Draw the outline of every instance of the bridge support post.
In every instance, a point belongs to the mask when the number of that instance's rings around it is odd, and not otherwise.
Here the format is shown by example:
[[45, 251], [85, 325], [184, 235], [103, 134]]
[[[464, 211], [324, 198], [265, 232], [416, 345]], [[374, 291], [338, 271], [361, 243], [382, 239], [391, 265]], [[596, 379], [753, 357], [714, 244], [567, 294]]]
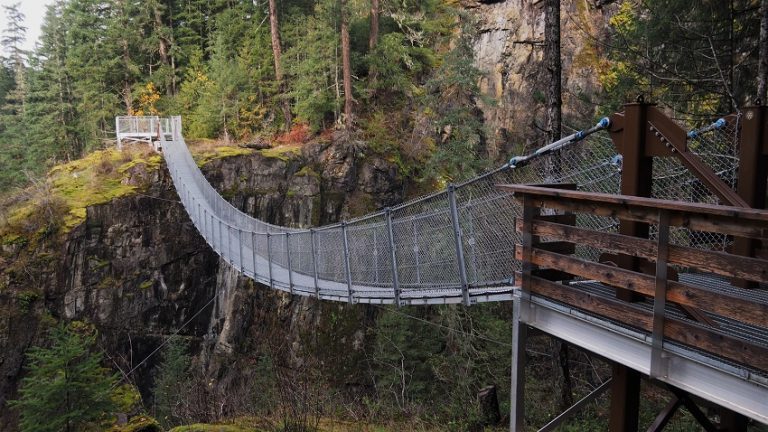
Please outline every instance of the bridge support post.
[[397, 256], [394, 239], [394, 233], [391, 209], [387, 208], [385, 211], [387, 225], [389, 248], [391, 256], [391, 260], [392, 282], [394, 294], [394, 302], [398, 308], [401, 304], [401, 298], [400, 300], [401, 293], [399, 285], [398, 269], [397, 260]]
[[[646, 146], [647, 111], [652, 105], [639, 100], [639, 102], [625, 105], [623, 124], [623, 131], [619, 134], [612, 134], [612, 138], [623, 158], [621, 177], [621, 194], [642, 197], [650, 197], [652, 190], [653, 158], [649, 156]], [[639, 409], [639, 398], [641, 373], [620, 364], [614, 364], [611, 388], [611, 407], [610, 432], [634, 432], [638, 431]], [[619, 233], [628, 236], [649, 238], [649, 224], [620, 220]], [[627, 255], [619, 255], [618, 260], [619, 267], [639, 272], [640, 259]], [[627, 301], [636, 301], [641, 298], [630, 290], [617, 289], [616, 294], [619, 299]]]
[[316, 247], [316, 232], [314, 229], [310, 229], [311, 255], [312, 253], [313, 271], [315, 296], [318, 300], [320, 297], [319, 291], [318, 276], [318, 266], [317, 261], [318, 255]]
[[342, 228], [343, 242], [344, 252], [345, 270], [347, 282], [348, 294], [348, 302], [352, 304], [354, 299], [353, 296], [352, 279], [351, 272], [350, 259], [349, 244], [348, 239], [347, 226], [346, 222], [342, 222]]
[[[744, 107], [744, 113], [741, 128], [739, 147], [738, 194], [751, 208], [766, 209], [766, 181], [768, 177], [768, 133], [765, 129], [768, 116], [766, 106]], [[733, 247], [734, 253], [741, 256], [754, 257], [756, 252], [760, 245], [758, 240], [744, 238], [735, 238]], [[739, 286], [747, 288], [755, 288], [757, 284], [742, 280], [737, 280], [733, 282]]]
[[450, 210], [455, 240], [457, 264], [459, 268], [459, 277], [461, 282], [463, 303], [466, 307], [470, 305], [470, 300], [468, 288], [468, 280], [463, 249], [463, 245], [461, 229], [455, 194], [455, 186], [451, 183], [448, 187], [448, 193]]
[[267, 249], [268, 269], [269, 285], [271, 289], [274, 289], [274, 284], [272, 264], [271, 241], [271, 235], [268, 231], [266, 234], [267, 244]]
[[285, 237], [286, 257], [288, 270], [289, 290], [290, 294], [294, 294], [293, 282], [292, 271], [291, 261], [290, 246], [290, 232], [285, 232]]
[[525, 366], [525, 348], [527, 340], [527, 327], [521, 320], [523, 304], [525, 301], [527, 306], [527, 299], [524, 299], [524, 293], [520, 290], [516, 290], [513, 296], [513, 321], [511, 371], [511, 380], [510, 395], [511, 399], [510, 414], [510, 432], [522, 432], [524, 429], [524, 404]]

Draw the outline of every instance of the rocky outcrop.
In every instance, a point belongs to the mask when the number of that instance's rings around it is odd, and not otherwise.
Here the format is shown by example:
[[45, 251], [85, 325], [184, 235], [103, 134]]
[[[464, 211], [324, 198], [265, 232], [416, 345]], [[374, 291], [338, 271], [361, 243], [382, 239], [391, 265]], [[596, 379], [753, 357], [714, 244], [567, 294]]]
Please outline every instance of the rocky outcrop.
[[[491, 1], [485, 0], [462, 0], [462, 5], [469, 10], [477, 22], [477, 35], [474, 46], [475, 64], [484, 73], [480, 85], [482, 92], [495, 100], [493, 104], [481, 104], [485, 122], [490, 132], [488, 151], [490, 158], [506, 157], [520, 153], [535, 144], [534, 139], [541, 136], [541, 129], [546, 124], [544, 102], [548, 84], [543, 62], [544, 18], [543, 2], [524, 0]], [[589, 96], [599, 93], [598, 73], [600, 66], [600, 41], [604, 39], [611, 8], [596, 8], [591, 0], [561, 1], [561, 54], [563, 65], [563, 106], [565, 122], [580, 127], [591, 124], [598, 108], [589, 102]]]
[[[43, 341], [44, 331], [59, 320], [83, 320], [95, 324], [100, 333], [100, 342], [112, 364], [124, 371], [136, 368], [132, 377], [147, 397], [158, 359], [156, 355], [141, 363], [166, 338], [176, 331], [191, 343], [199, 374], [212, 378], [211, 399], [246, 385], [257, 357], [267, 351], [280, 356], [288, 368], [301, 368], [308, 362], [334, 365], [336, 379], [343, 383], [356, 381], [353, 364], [363, 345], [363, 330], [371, 314], [365, 307], [322, 303], [306, 298], [297, 298], [251, 282], [218, 258], [195, 229], [179, 201], [167, 172], [163, 167], [150, 175], [148, 188], [141, 193], [87, 209], [86, 221], [60, 240], [41, 243], [35, 251], [24, 245], [3, 251], [4, 260], [13, 261], [20, 270], [11, 276], [4, 272], [0, 303], [5, 318], [0, 323], [0, 396], [13, 400], [23, 369], [25, 348]], [[235, 205], [257, 217], [277, 224], [304, 227], [333, 221], [399, 201], [402, 188], [394, 167], [382, 160], [357, 158], [353, 152], [328, 144], [308, 144], [301, 152], [269, 153], [214, 159], [203, 168], [210, 181]], [[4, 403], [0, 417], [1, 430], [12, 429], [15, 419]], [[312, 352], [310, 341], [323, 341], [323, 354]], [[26, 274], [19, 262], [29, 260]]]

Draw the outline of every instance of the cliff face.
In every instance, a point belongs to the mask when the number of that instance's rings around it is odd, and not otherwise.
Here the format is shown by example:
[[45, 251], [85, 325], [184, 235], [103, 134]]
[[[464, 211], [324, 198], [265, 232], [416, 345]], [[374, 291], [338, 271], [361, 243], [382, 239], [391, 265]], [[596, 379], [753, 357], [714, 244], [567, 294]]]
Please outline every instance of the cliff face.
[[[158, 355], [139, 363], [177, 328], [193, 349], [195, 369], [202, 380], [209, 376], [216, 384], [207, 389], [211, 405], [220, 404], [212, 416], [224, 414], [229, 408], [226, 396], [247, 384], [257, 358], [266, 351], [281, 358], [289, 368], [304, 367], [306, 360], [335, 363], [338, 382], [355, 384], [356, 378], [352, 367], [363, 344], [364, 328], [371, 315], [365, 307], [328, 304], [291, 296], [251, 282], [219, 259], [197, 232], [180, 204], [166, 169], [138, 173], [149, 187], [141, 193], [87, 208], [85, 221], [62, 239], [4, 246], [2, 260], [10, 265], [0, 281], [0, 309], [4, 318], [0, 323], [0, 393], [5, 401], [14, 398], [23, 369], [25, 348], [42, 342], [45, 330], [59, 319], [89, 321], [99, 329], [100, 343], [112, 364], [125, 372], [135, 367], [133, 378], [147, 397]], [[308, 144], [301, 152], [269, 153], [214, 159], [203, 167], [210, 181], [237, 206], [269, 222], [292, 226], [306, 226], [334, 221], [353, 213], [393, 204], [401, 199], [402, 186], [395, 177], [396, 168], [381, 159], [361, 161], [339, 146]], [[3, 403], [0, 430], [13, 429], [16, 419]], [[309, 353], [307, 338], [327, 344], [323, 354]]]
[[[546, 124], [545, 96], [548, 86], [548, 76], [543, 62], [544, 46], [544, 2], [527, 0], [461, 0], [462, 5], [477, 20], [477, 36], [474, 48], [476, 66], [482, 71], [481, 91], [495, 100], [495, 104], [481, 106], [490, 135], [489, 156], [506, 158], [519, 153], [535, 144], [542, 145], [532, 140], [540, 136]], [[597, 79], [606, 59], [601, 57], [602, 43], [606, 36], [611, 8], [596, 8], [591, 0], [561, 1], [561, 44], [563, 103], [563, 122], [581, 128], [591, 125], [599, 108], [589, 100], [602, 89]]]

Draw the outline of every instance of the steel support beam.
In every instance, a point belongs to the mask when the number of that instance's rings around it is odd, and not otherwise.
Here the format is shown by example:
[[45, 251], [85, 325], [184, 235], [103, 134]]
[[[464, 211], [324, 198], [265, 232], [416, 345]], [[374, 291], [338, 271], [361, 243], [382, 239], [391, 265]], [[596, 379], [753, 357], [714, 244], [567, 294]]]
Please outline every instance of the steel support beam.
[[343, 247], [344, 249], [344, 261], [346, 278], [348, 295], [348, 302], [353, 304], [353, 288], [351, 271], [350, 258], [349, 244], [348, 239], [347, 226], [346, 222], [342, 222]]
[[455, 194], [455, 186], [452, 184], [448, 186], [448, 194], [451, 218], [453, 227], [455, 242], [457, 263], [462, 290], [464, 305], [470, 306], [469, 287], [463, 248], [462, 235]]
[[293, 281], [292, 268], [291, 264], [290, 243], [290, 232], [285, 232], [285, 239], [286, 255], [288, 275], [289, 285], [289, 290], [290, 294], [294, 294]]
[[510, 413], [510, 432], [520, 432], [524, 431], [525, 371], [525, 348], [527, 340], [527, 328], [522, 316], [524, 309], [523, 303], [528, 307], [527, 295], [520, 290], [516, 290], [513, 296], [513, 323], [511, 363], [511, 379], [510, 396], [511, 400]]
[[[571, 343], [614, 362], [625, 365], [636, 374], [650, 374], [651, 343], [642, 334], [614, 326], [608, 321], [586, 315], [541, 297], [532, 296], [529, 309], [522, 309], [521, 316], [525, 324]], [[760, 422], [768, 424], [768, 383], [755, 383], [752, 376], [744, 371], [736, 371], [726, 364], [707, 364], [712, 359], [704, 358], [682, 348], [667, 347], [666, 354], [667, 377], [660, 377], [659, 381]]]
[[398, 269], [396, 247], [394, 237], [393, 221], [391, 209], [387, 207], [385, 213], [387, 224], [389, 247], [391, 258], [391, 266], [392, 278], [393, 292], [395, 303], [398, 307], [402, 304], [400, 299], [401, 295], [399, 284]]

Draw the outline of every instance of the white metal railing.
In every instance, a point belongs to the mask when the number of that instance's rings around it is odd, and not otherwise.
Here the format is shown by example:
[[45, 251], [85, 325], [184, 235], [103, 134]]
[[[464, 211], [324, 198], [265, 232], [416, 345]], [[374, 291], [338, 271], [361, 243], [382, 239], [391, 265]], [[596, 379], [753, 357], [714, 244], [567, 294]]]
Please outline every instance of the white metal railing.
[[152, 116], [118, 116], [116, 119], [116, 126], [117, 144], [118, 148], [122, 148], [122, 140], [144, 141], [159, 140], [161, 131], [170, 131], [171, 127], [170, 123], [171, 119], [166, 117]]

